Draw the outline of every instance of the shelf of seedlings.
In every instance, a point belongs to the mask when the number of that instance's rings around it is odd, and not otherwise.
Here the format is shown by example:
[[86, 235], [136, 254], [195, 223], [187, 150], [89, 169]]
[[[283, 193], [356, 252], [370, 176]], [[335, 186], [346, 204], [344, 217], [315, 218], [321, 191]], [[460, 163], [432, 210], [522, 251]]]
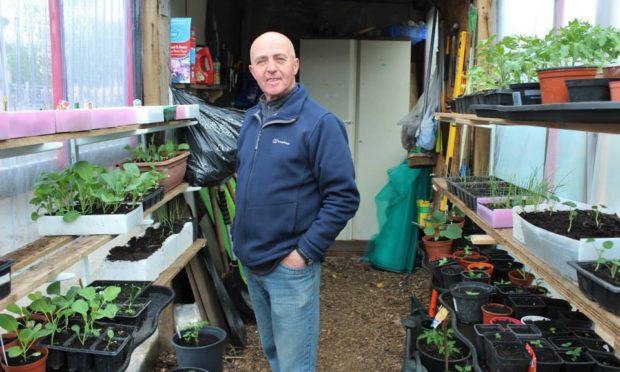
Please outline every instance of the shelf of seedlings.
[[[1, 257], [0, 260], [13, 260], [12, 270], [14, 273], [11, 279], [11, 293], [0, 301], [0, 310], [5, 309], [7, 305], [15, 302], [29, 294], [43, 283], [53, 280], [57, 275], [117, 237], [116, 235], [89, 235], [87, 236], [54, 236], [41, 238], [19, 249]], [[188, 187], [188, 183], [182, 183], [164, 195], [162, 199], [143, 212], [145, 216], [149, 215], [174, 197], [184, 192]]]
[[540, 277], [560, 295], [581, 312], [592, 320], [595, 332], [601, 336], [603, 340], [616, 349], [615, 354], [620, 356], [620, 317], [609, 312], [596, 303], [587, 298], [575, 283], [565, 278], [547, 264], [532, 255], [525, 246], [514, 240], [512, 228], [496, 229], [492, 227], [455, 195], [449, 192], [446, 180], [442, 178], [434, 178], [433, 182], [439, 193], [443, 193], [477, 225], [518, 260], [526, 265]]

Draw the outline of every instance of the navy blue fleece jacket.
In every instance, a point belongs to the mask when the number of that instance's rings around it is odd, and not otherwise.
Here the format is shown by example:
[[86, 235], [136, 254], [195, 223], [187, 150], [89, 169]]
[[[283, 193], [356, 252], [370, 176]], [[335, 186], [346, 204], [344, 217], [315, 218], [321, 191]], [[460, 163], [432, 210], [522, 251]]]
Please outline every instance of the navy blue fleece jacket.
[[248, 110], [238, 140], [236, 202], [236, 215], [233, 227], [234, 251], [244, 265], [253, 268], [286, 256], [297, 246], [305, 256], [315, 261], [323, 261], [326, 251], [349, 220], [355, 213], [359, 204], [359, 195], [354, 178], [354, 168], [349, 148], [344, 124], [308, 95], [303, 85], [299, 84], [299, 88], [292, 92], [280, 109], [268, 117], [262, 119], [258, 105]]

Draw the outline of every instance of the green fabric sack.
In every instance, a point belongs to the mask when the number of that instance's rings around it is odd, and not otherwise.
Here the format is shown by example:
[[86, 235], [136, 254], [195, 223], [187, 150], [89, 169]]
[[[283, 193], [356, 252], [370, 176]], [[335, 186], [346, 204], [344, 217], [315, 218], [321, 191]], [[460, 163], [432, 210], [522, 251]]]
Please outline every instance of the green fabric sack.
[[396, 272], [412, 272], [416, 264], [415, 260], [417, 246], [420, 239], [420, 229], [411, 221], [417, 221], [417, 207], [416, 200], [421, 199], [428, 200], [430, 192], [430, 167], [414, 168], [409, 168], [406, 160], [399, 165], [388, 170], [388, 182], [375, 197], [379, 232], [373, 236], [369, 242], [364, 256], [364, 260], [379, 269]]

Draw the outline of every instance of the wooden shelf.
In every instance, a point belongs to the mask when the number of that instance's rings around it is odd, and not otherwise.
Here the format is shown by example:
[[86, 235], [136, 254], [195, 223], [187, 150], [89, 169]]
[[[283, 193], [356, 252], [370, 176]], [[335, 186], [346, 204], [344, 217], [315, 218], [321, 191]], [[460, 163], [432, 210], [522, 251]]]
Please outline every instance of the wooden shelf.
[[[0, 309], [4, 309], [7, 305], [20, 299], [45, 282], [52, 280], [61, 272], [76, 263], [116, 237], [116, 235], [93, 235], [91, 236], [57, 236], [43, 237], [25, 246], [2, 257], [2, 260], [11, 259], [15, 260], [12, 267], [13, 272], [26, 268], [17, 275], [12, 275], [12, 286], [10, 295], [4, 299], [0, 301]], [[186, 183], [182, 183], [164, 195], [161, 201], [152, 206], [144, 212], [144, 216], [149, 215], [175, 197], [185, 191], [190, 186]]]
[[524, 246], [513, 239], [512, 229], [495, 229], [490, 226], [457, 197], [448, 191], [446, 179], [441, 178], [434, 178], [433, 183], [439, 191], [449, 198], [457, 207], [466, 213], [468, 217], [498, 243], [503, 246], [518, 259], [532, 269], [562, 296], [574, 306], [594, 321], [596, 331], [602, 338], [616, 349], [616, 355], [620, 355], [620, 317], [609, 313], [598, 304], [586, 298], [576, 284], [561, 275], [557, 271], [535, 257]]
[[197, 239], [194, 243], [165, 270], [164, 270], [154, 282], [154, 284], [166, 286], [189, 262], [196, 254], [197, 252], [205, 246], [207, 242], [206, 239]]
[[73, 139], [101, 137], [105, 140], [119, 138], [134, 135], [139, 135], [169, 129], [179, 128], [196, 124], [197, 120], [179, 120], [177, 121], [172, 121], [148, 124], [138, 124], [86, 131], [50, 134], [46, 135], [19, 138], [4, 140], [0, 140], [0, 150], [17, 148], [43, 144], [51, 142], [61, 142]]
[[207, 90], [224, 90], [228, 88], [226, 85], [212, 85], [190, 84], [174, 84], [174, 87], [180, 89], [186, 89]]
[[617, 123], [586, 123], [564, 122], [519, 121], [494, 118], [479, 117], [474, 114], [442, 113], [435, 113], [435, 119], [439, 121], [472, 126], [487, 127], [490, 125], [511, 126], [531, 126], [591, 132], [616, 134], [620, 134], [620, 125]]

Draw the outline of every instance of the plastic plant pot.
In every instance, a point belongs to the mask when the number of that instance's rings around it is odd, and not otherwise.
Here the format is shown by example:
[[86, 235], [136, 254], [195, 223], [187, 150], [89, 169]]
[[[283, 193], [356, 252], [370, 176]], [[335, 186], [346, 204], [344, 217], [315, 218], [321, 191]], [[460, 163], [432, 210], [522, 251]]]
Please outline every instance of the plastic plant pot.
[[480, 270], [485, 272], [490, 276], [488, 277], [492, 277], [493, 269], [494, 269], [494, 265], [488, 262], [479, 262], [477, 263], [472, 263], [467, 266], [467, 270]]
[[535, 325], [529, 324], [523, 324], [519, 325], [515, 324], [508, 324], [507, 326], [510, 331], [519, 339], [524, 339], [533, 337], [538, 338], [542, 337], [542, 333]]
[[[429, 371], [443, 371], [445, 361], [443, 356], [433, 355], [425, 347], [425, 341], [421, 339], [416, 339], [416, 348], [419, 352], [422, 365]], [[469, 359], [471, 355], [471, 351], [467, 345], [457, 338], [454, 338], [457, 348], [461, 350], [461, 354], [458, 356], [451, 356], [448, 361], [449, 369], [452, 371], [455, 365], [465, 363], [467, 359]]]
[[548, 318], [558, 320], [560, 311], [571, 311], [572, 305], [567, 301], [562, 299], [558, 299], [549, 297], [541, 297], [546, 306], [544, 315]]
[[457, 314], [457, 318], [463, 322], [468, 324], [479, 323], [482, 321], [482, 317], [481, 306], [489, 302], [493, 287], [489, 284], [473, 282], [463, 282], [450, 285], [450, 292], [452, 295], [454, 303], [454, 307]]
[[451, 266], [444, 267], [440, 269], [442, 280], [443, 285], [444, 283], [444, 288], [448, 288], [453, 284], [461, 282], [462, 280], [461, 272], [465, 270], [459, 265], [449, 265]]
[[559, 321], [553, 320], [546, 321], [536, 321], [532, 323], [538, 327], [544, 337], [555, 336], [567, 336], [571, 335], [570, 329], [563, 323]]
[[513, 309], [515, 318], [521, 319], [523, 316], [532, 315], [543, 315], [545, 306], [543, 301], [537, 296], [528, 295], [524, 296], [518, 295], [508, 295], [509, 303]]
[[471, 251], [467, 252], [464, 250], [458, 250], [452, 253], [452, 258], [458, 262], [460, 264], [464, 257], [476, 257], [480, 256], [480, 252], [473, 250], [469, 250]]
[[569, 350], [577, 347], [581, 347], [585, 353], [586, 349], [587, 351], [586, 345], [578, 338], [574, 336], [549, 336], [548, 339], [552, 346], [557, 350]]
[[491, 324], [491, 319], [498, 317], [510, 317], [513, 311], [513, 309], [506, 305], [497, 303], [489, 303], [481, 306], [483, 317], [483, 324]]
[[570, 328], [574, 328], [587, 329], [592, 328], [592, 321], [584, 314], [578, 311], [573, 311], [559, 310], [557, 319], [561, 321], [565, 324]]
[[226, 336], [226, 331], [222, 328], [211, 326], [206, 326], [198, 332], [202, 335], [208, 335], [213, 339], [212, 342], [205, 345], [192, 346], [186, 346], [180, 343], [179, 335], [175, 334], [172, 338], [172, 343], [175, 348], [178, 364], [182, 367], [199, 367], [214, 372], [222, 372], [223, 349], [224, 343]]
[[589, 353], [592, 358], [595, 362], [594, 371], [619, 372], [620, 370], [620, 360], [614, 355], [609, 353], [605, 353], [590, 351]]
[[451, 253], [452, 251], [453, 240], [439, 240], [435, 241], [432, 235], [427, 235], [422, 237], [423, 244], [429, 261], [434, 259], [438, 257], [442, 257]]
[[596, 332], [590, 329], [570, 328], [569, 328], [571, 333], [576, 336], [580, 338], [584, 338], [595, 339], [600, 340], [601, 338]]
[[489, 258], [484, 256], [478, 255], [480, 256], [471, 256], [463, 257], [460, 261], [459, 263], [465, 268], [467, 268], [470, 264], [477, 263], [485, 263], [489, 261]]
[[529, 287], [533, 281], [534, 281], [535, 277], [532, 273], [517, 270], [513, 270], [508, 272], [508, 279], [514, 284]]
[[566, 372], [583, 372], [590, 371], [594, 367], [595, 363], [591, 356], [586, 351], [582, 351], [579, 356], [572, 356], [565, 351], [558, 351], [558, 355], [561, 357], [564, 362], [563, 371]]
[[433, 284], [437, 286], [442, 288], [446, 288], [443, 282], [441, 272], [441, 268], [450, 266], [457, 265], [457, 262], [449, 255], [442, 257], [438, 257], [429, 262], [430, 267], [433, 275]]
[[476, 336], [475, 341], [475, 346], [478, 353], [478, 360], [481, 361], [485, 360], [486, 352], [486, 344], [484, 336], [488, 334], [494, 334], [503, 330], [502, 326], [495, 324], [477, 324], [473, 326], [473, 328]]
[[486, 353], [485, 360], [488, 365], [490, 365], [492, 356], [492, 344], [495, 342], [514, 342], [518, 341], [515, 335], [503, 328], [500, 330], [492, 333], [488, 332], [483, 335], [484, 344]]
[[490, 320], [490, 324], [496, 324], [501, 326], [506, 329], [508, 324], [522, 324], [520, 320], [515, 318], [509, 317], [495, 317]]
[[496, 291], [495, 296], [496, 300], [494, 302], [505, 304], [511, 306], [508, 298], [509, 295], [529, 295], [529, 289], [524, 287], [510, 284], [506, 285], [495, 285]]
[[531, 338], [523, 341], [528, 343], [534, 352], [536, 359], [536, 372], [560, 372], [563, 364], [563, 360], [559, 356], [554, 348], [545, 340], [541, 338]]
[[463, 282], [468, 281], [484, 283], [489, 284], [490, 280], [490, 276], [484, 271], [476, 270], [466, 270], [461, 272], [462, 280]]
[[574, 102], [610, 101], [610, 95], [609, 82], [613, 80], [618, 80], [620, 79], [595, 78], [590, 79], [581, 79], [567, 80], [566, 83], [569, 95], [569, 101]]
[[511, 341], [506, 342], [493, 342], [490, 350], [488, 350], [487, 355], [491, 357], [489, 361], [489, 367], [491, 371], [514, 372], [522, 372], [527, 370], [529, 363], [531, 359], [524, 346], [521, 342]]
[[610, 81], [609, 83], [610, 93], [610, 97], [611, 101], [620, 101], [620, 81]]
[[579, 337], [578, 337], [586, 346], [589, 351], [595, 352], [614, 353], [614, 348], [602, 339]]
[[508, 280], [508, 273], [513, 270], [521, 269], [525, 266], [521, 263], [516, 261], [508, 261], [504, 262], [496, 262], [494, 265], [494, 277], [501, 279]]

